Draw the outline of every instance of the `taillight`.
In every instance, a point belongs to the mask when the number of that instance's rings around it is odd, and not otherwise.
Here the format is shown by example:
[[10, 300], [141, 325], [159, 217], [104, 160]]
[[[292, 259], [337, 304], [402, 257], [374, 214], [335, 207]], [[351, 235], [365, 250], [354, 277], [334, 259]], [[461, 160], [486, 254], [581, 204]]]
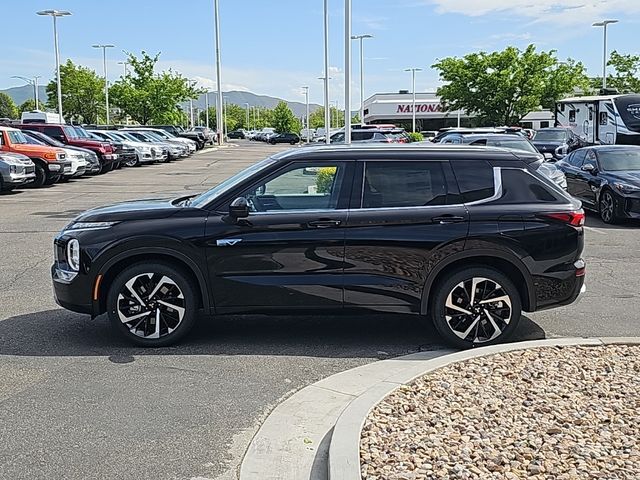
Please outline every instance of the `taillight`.
[[581, 209], [577, 211], [565, 212], [560, 212], [546, 213], [542, 215], [542, 216], [563, 222], [572, 226], [578, 227], [582, 227], [585, 222], [585, 215], [584, 210]]

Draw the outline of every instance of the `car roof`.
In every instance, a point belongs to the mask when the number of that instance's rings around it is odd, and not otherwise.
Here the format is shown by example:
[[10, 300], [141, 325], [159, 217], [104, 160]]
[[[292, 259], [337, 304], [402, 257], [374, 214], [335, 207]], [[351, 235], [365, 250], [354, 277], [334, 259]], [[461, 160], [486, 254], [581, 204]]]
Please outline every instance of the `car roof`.
[[6, 126], [0, 125], [0, 131], [21, 131], [17, 128]]
[[496, 140], [511, 140], [518, 139], [527, 140], [526, 138], [520, 135], [509, 134], [503, 133], [476, 133], [474, 134], [464, 135], [464, 139], [467, 140], [491, 139]]
[[321, 157], [325, 159], [383, 159], [398, 160], [398, 157], [413, 158], [454, 159], [452, 158], [466, 159], [507, 160], [518, 161], [535, 160], [539, 159], [539, 155], [532, 152], [516, 151], [504, 148], [487, 146], [451, 145], [434, 144], [425, 142], [421, 143], [397, 144], [314, 145], [308, 148], [296, 148], [277, 153], [271, 157], [277, 160], [294, 160], [298, 158], [308, 159], [315, 157]]

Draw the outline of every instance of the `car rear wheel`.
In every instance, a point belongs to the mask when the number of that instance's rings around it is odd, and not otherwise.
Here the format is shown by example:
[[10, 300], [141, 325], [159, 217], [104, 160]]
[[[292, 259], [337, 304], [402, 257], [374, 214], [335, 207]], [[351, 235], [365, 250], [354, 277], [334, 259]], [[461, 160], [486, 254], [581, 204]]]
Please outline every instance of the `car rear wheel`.
[[432, 321], [440, 334], [449, 344], [459, 348], [470, 348], [501, 343], [508, 339], [516, 329], [521, 316], [521, 300], [519, 292], [512, 281], [502, 273], [494, 269], [482, 267], [471, 267], [451, 273], [438, 284], [430, 305]]
[[140, 165], [140, 162], [138, 157], [136, 154], [135, 158], [133, 158], [125, 162], [125, 165], [128, 167], [135, 167]]
[[606, 190], [600, 195], [599, 206], [599, 214], [603, 222], [610, 224], [616, 224], [619, 220], [616, 214], [615, 201], [613, 196], [611, 192]]
[[161, 347], [176, 343], [192, 328], [196, 318], [197, 306], [196, 288], [187, 276], [179, 269], [165, 263], [140, 263], [127, 268], [116, 277], [110, 286], [107, 298], [107, 312], [113, 327], [130, 342], [144, 347]]

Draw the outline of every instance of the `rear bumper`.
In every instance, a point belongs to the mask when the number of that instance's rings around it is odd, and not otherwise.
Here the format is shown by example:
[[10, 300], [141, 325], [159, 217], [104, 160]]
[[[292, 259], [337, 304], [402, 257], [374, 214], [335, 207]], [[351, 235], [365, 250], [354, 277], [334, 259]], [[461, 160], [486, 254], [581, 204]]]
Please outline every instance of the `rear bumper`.
[[[581, 295], [586, 292], [584, 269], [585, 264], [583, 260], [578, 260], [575, 264], [565, 271], [559, 272], [555, 272], [551, 275], [539, 276], [534, 276], [534, 286], [536, 299], [536, 306], [535, 311], [545, 310], [573, 304]], [[582, 273], [578, 274], [579, 269], [582, 269]]]

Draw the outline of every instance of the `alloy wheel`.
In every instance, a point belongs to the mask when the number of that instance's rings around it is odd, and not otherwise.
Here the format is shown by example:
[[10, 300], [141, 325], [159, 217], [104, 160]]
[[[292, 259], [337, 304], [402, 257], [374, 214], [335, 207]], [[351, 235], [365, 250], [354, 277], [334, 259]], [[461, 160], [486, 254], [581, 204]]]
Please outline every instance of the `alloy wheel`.
[[475, 343], [486, 343], [501, 335], [511, 321], [512, 315], [512, 303], [510, 297], [502, 286], [495, 281], [484, 277], [474, 277], [458, 284], [453, 288], [447, 297], [445, 305], [445, 319], [452, 332], [461, 339]]
[[601, 197], [600, 202], [600, 213], [602, 220], [608, 223], [612, 221], [614, 213], [614, 202], [612, 197], [609, 192], [604, 192]]
[[186, 305], [183, 293], [174, 280], [164, 274], [152, 273], [142, 273], [132, 278], [124, 284], [117, 297], [117, 313], [120, 320], [129, 330], [134, 335], [148, 339], [157, 339], [170, 334], [178, 328], [184, 318]]

